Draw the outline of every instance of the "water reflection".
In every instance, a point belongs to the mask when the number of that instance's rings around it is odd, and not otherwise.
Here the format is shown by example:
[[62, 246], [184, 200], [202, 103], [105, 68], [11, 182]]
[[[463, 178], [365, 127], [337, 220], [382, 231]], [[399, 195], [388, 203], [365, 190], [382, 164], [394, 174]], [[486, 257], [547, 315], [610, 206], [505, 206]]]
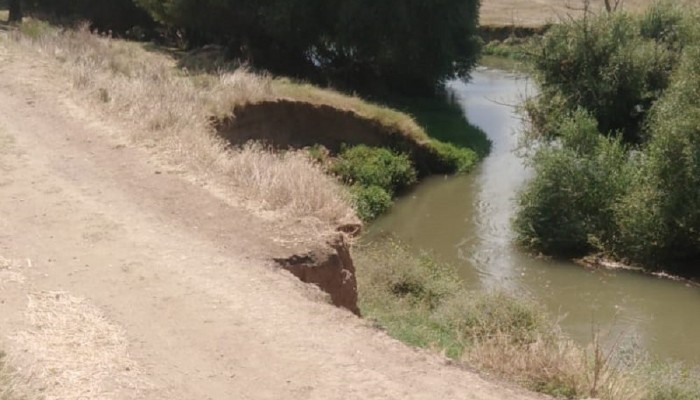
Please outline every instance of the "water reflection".
[[589, 271], [570, 262], [538, 259], [523, 253], [513, 245], [510, 224], [514, 209], [513, 197], [530, 175], [515, 151], [522, 122], [512, 107], [531, 90], [532, 83], [525, 77], [492, 70], [478, 70], [470, 83], [453, 82], [449, 86], [470, 122], [484, 130], [492, 141], [492, 151], [475, 172], [467, 176], [431, 178], [398, 201], [392, 212], [378, 220], [370, 229], [368, 236], [388, 232], [415, 247], [431, 251], [439, 258], [457, 266], [467, 285], [474, 288], [497, 288], [532, 297], [562, 318], [562, 325], [571, 336], [583, 342], [590, 341], [592, 326], [597, 325], [609, 332], [608, 341], [636, 341], [656, 356], [700, 363], [700, 316], [697, 311], [700, 300], [700, 290], [680, 283], [622, 271]]

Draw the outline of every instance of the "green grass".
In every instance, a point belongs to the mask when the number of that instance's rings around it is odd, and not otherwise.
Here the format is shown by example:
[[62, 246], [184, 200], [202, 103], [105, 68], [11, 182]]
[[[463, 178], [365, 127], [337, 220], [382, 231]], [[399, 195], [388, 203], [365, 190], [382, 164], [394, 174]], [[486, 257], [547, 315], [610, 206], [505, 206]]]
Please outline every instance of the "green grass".
[[458, 148], [467, 148], [472, 150], [481, 158], [486, 156], [490, 152], [491, 144], [485, 132], [469, 122], [459, 104], [446, 95], [441, 97], [429, 98], [413, 97], [389, 98], [384, 101], [388, 107], [392, 107], [413, 117], [417, 123], [424, 131], [427, 137], [443, 142], [451, 144]]
[[393, 337], [415, 346], [437, 349], [446, 353], [448, 357], [459, 359], [468, 346], [498, 333], [506, 334], [515, 342], [528, 342], [547, 330], [547, 322], [542, 312], [528, 301], [512, 297], [502, 293], [482, 293], [467, 291], [452, 266], [437, 262], [427, 254], [414, 255], [400, 243], [389, 241], [361, 246], [354, 254], [358, 280], [359, 306], [366, 318], [373, 320]]
[[598, 334], [589, 347], [583, 347], [566, 338], [557, 324], [536, 304], [529, 300], [498, 292], [479, 292], [466, 290], [452, 266], [437, 262], [426, 253], [417, 253], [399, 243], [389, 240], [357, 245], [353, 255], [357, 271], [359, 306], [363, 315], [391, 336], [412, 346], [432, 349], [452, 359], [519, 384], [529, 389], [565, 399], [636, 400], [700, 400], [700, 376], [698, 371], [681, 366], [650, 360], [638, 352], [620, 347], [603, 348]]

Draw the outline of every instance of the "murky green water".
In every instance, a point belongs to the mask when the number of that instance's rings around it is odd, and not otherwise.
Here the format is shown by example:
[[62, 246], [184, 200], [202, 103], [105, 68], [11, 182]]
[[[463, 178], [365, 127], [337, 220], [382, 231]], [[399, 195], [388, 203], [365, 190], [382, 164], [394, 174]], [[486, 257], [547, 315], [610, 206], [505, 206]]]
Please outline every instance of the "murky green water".
[[570, 262], [536, 259], [522, 252], [513, 245], [510, 224], [514, 211], [513, 197], [530, 175], [521, 160], [513, 151], [517, 145], [521, 122], [511, 106], [532, 90], [532, 83], [525, 77], [499, 71], [482, 69], [473, 74], [473, 80], [468, 84], [455, 82], [450, 85], [470, 122], [484, 130], [493, 142], [492, 151], [475, 172], [467, 176], [446, 178], [442, 177], [431, 178], [398, 201], [392, 211], [371, 226], [367, 237], [389, 233], [414, 247], [431, 251], [439, 258], [457, 266], [466, 283], [473, 287], [503, 289], [532, 298], [543, 304], [554, 314], [561, 317], [563, 327], [572, 337], [585, 343], [590, 341], [593, 327], [598, 325], [609, 341], [621, 341], [638, 344], [655, 356], [700, 364], [700, 289], [676, 282], [624, 271], [590, 271]]

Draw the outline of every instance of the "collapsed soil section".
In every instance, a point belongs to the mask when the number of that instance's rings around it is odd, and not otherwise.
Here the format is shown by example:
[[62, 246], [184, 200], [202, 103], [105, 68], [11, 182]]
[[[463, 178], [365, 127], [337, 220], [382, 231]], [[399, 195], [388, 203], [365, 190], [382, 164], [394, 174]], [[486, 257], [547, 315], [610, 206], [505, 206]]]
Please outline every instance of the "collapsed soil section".
[[232, 116], [212, 121], [217, 133], [234, 146], [242, 145], [249, 141], [258, 141], [277, 149], [302, 148], [317, 145], [323, 145], [333, 154], [337, 154], [344, 145], [350, 146], [363, 144], [368, 146], [385, 147], [408, 154], [421, 176], [453, 172], [450, 167], [430, 144], [428, 139], [422, 140], [411, 137], [395, 127], [385, 125], [376, 120], [361, 116], [354, 111], [341, 109], [327, 105], [283, 99], [238, 105], [233, 109]]
[[294, 275], [303, 282], [317, 285], [320, 289], [329, 294], [332, 302], [336, 306], [348, 309], [356, 315], [360, 315], [360, 311], [357, 305], [358, 295], [354, 264], [350, 254], [350, 247], [343, 235], [338, 235], [335, 239], [304, 254], [296, 255], [286, 258], [275, 258], [277, 264]]

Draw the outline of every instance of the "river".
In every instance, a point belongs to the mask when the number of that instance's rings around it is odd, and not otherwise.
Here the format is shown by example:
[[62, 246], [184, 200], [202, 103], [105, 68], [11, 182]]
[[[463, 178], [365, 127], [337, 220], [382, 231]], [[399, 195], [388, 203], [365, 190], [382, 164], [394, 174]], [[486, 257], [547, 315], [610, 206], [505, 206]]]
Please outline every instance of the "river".
[[376, 238], [389, 234], [417, 249], [431, 251], [438, 259], [455, 265], [468, 287], [484, 290], [504, 290], [533, 299], [542, 304], [555, 316], [560, 318], [563, 329], [574, 339], [584, 344], [590, 342], [594, 330], [599, 331], [607, 341], [639, 346], [655, 357], [700, 364], [700, 289], [679, 282], [626, 271], [588, 270], [571, 262], [537, 258], [525, 253], [514, 245], [510, 222], [515, 211], [514, 197], [530, 175], [522, 160], [516, 153], [522, 121], [512, 107], [531, 91], [533, 84], [526, 76], [497, 70], [481, 68], [474, 72], [469, 83], [453, 82], [448, 86], [470, 122], [484, 130], [492, 142], [492, 151], [474, 172], [465, 176], [430, 178], [398, 200], [390, 212], [371, 225], [366, 238]]

